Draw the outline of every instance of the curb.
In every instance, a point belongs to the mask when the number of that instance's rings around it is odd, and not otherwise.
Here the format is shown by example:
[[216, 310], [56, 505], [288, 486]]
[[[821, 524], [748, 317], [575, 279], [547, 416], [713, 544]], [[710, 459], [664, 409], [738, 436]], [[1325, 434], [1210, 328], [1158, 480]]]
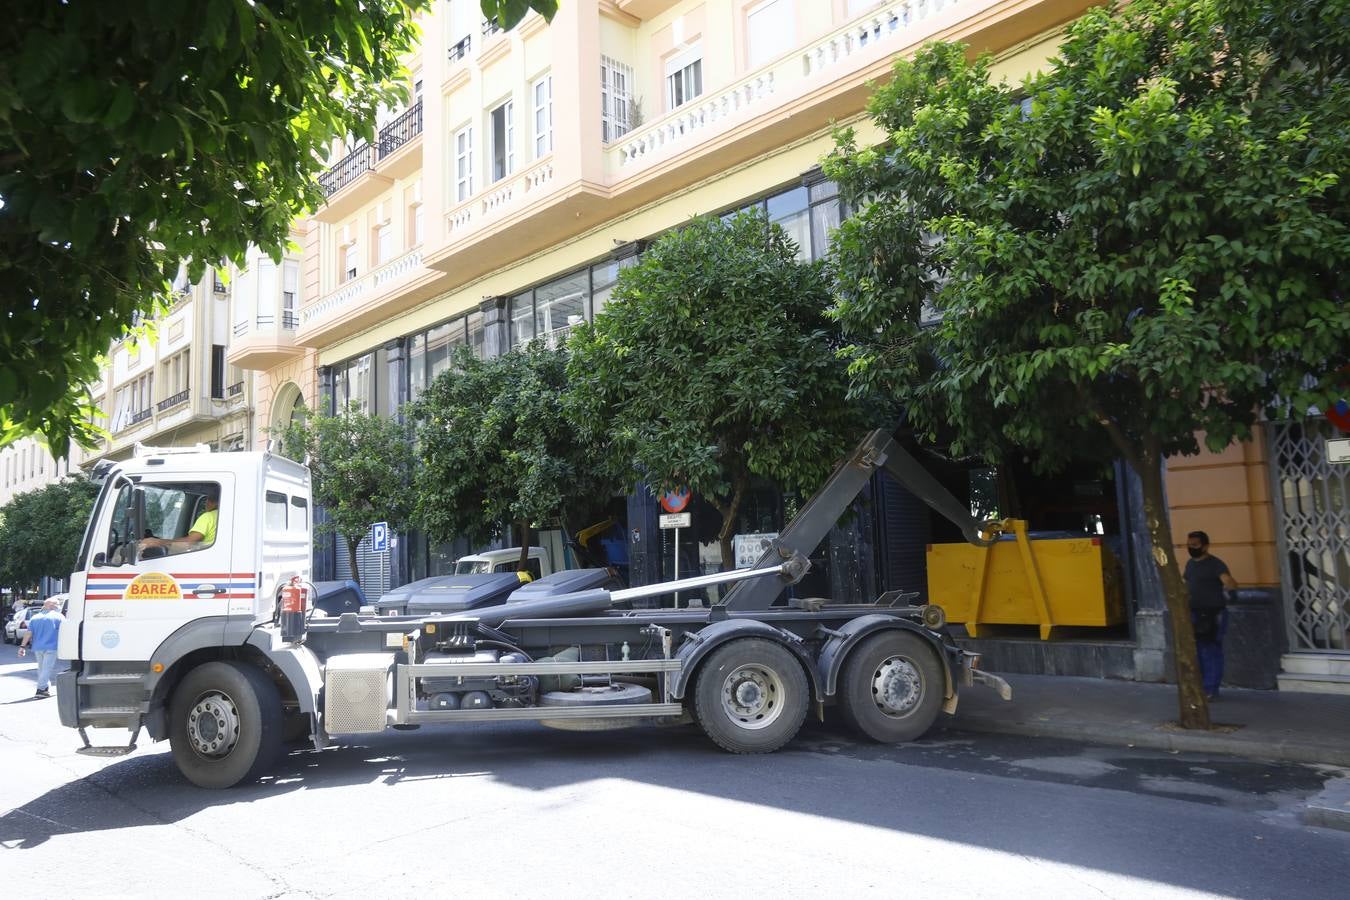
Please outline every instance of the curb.
[[[1126, 745], [1155, 749], [1219, 754], [1272, 761], [1330, 765], [1350, 767], [1350, 747], [1294, 741], [1234, 739], [1222, 734], [1177, 732], [1145, 727], [1123, 727], [1119, 725], [1012, 721], [959, 716], [947, 725], [952, 730], [1008, 734], [1062, 739], [1109, 745]], [[1350, 820], [1350, 809], [1345, 814]]]
[[1327, 787], [1320, 793], [1309, 801], [1301, 817], [1304, 824], [1350, 832], [1350, 778], [1341, 778], [1328, 783]]

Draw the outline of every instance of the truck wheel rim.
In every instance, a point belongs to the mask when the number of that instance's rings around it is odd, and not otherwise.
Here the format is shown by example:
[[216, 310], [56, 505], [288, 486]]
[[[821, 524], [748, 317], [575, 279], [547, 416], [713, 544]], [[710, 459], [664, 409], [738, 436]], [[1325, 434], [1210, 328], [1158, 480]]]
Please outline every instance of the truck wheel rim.
[[892, 656], [883, 661], [875, 670], [872, 680], [872, 695], [877, 708], [885, 715], [898, 718], [908, 715], [922, 700], [924, 687], [921, 676], [913, 662], [902, 656]]
[[220, 692], [209, 692], [199, 697], [189, 712], [187, 724], [187, 734], [194, 751], [205, 757], [220, 758], [228, 755], [238, 742], [240, 727], [238, 710], [231, 698]]
[[736, 668], [725, 677], [722, 692], [722, 703], [725, 714], [744, 729], [757, 730], [770, 726], [782, 713], [785, 690], [783, 684], [777, 673], [767, 667], [747, 664]]

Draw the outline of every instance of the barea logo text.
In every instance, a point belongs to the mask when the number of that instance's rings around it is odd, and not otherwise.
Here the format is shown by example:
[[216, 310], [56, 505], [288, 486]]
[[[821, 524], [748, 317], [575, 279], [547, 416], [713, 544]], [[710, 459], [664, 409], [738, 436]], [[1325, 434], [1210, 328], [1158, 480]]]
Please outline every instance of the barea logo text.
[[139, 575], [130, 583], [124, 595], [125, 600], [177, 600], [182, 599], [182, 594], [176, 581], [171, 577], [163, 573], [153, 572]]

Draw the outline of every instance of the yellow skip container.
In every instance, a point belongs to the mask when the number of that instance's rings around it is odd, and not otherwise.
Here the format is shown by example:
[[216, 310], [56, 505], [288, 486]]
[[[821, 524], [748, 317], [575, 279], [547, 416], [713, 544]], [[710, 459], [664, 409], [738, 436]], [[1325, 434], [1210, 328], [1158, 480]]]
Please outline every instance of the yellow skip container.
[[942, 607], [949, 621], [963, 623], [971, 637], [979, 637], [981, 625], [1038, 625], [1041, 639], [1048, 639], [1055, 626], [1112, 626], [1125, 621], [1120, 565], [1099, 537], [1065, 538], [1029, 538], [1025, 520], [1008, 520], [1003, 523], [1005, 537], [984, 548], [966, 543], [929, 545], [927, 553], [927, 575], [929, 602]]

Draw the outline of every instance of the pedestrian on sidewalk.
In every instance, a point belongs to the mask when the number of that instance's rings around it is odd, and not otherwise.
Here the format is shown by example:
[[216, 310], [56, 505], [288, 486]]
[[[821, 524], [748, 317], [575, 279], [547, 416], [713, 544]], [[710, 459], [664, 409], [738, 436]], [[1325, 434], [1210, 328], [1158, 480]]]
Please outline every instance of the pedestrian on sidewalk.
[[30, 642], [37, 657], [38, 668], [36, 697], [50, 697], [49, 685], [57, 663], [57, 648], [59, 631], [64, 618], [55, 599], [47, 599], [43, 605], [43, 610], [29, 619], [26, 633], [19, 651], [20, 657], [25, 656]]
[[1189, 591], [1191, 618], [1196, 641], [1197, 652], [1204, 692], [1210, 701], [1218, 698], [1224, 668], [1223, 641], [1228, 622], [1227, 595], [1237, 590], [1237, 583], [1224, 562], [1209, 553], [1210, 538], [1205, 531], [1188, 532], [1187, 543], [1190, 558], [1185, 565], [1184, 576]]

